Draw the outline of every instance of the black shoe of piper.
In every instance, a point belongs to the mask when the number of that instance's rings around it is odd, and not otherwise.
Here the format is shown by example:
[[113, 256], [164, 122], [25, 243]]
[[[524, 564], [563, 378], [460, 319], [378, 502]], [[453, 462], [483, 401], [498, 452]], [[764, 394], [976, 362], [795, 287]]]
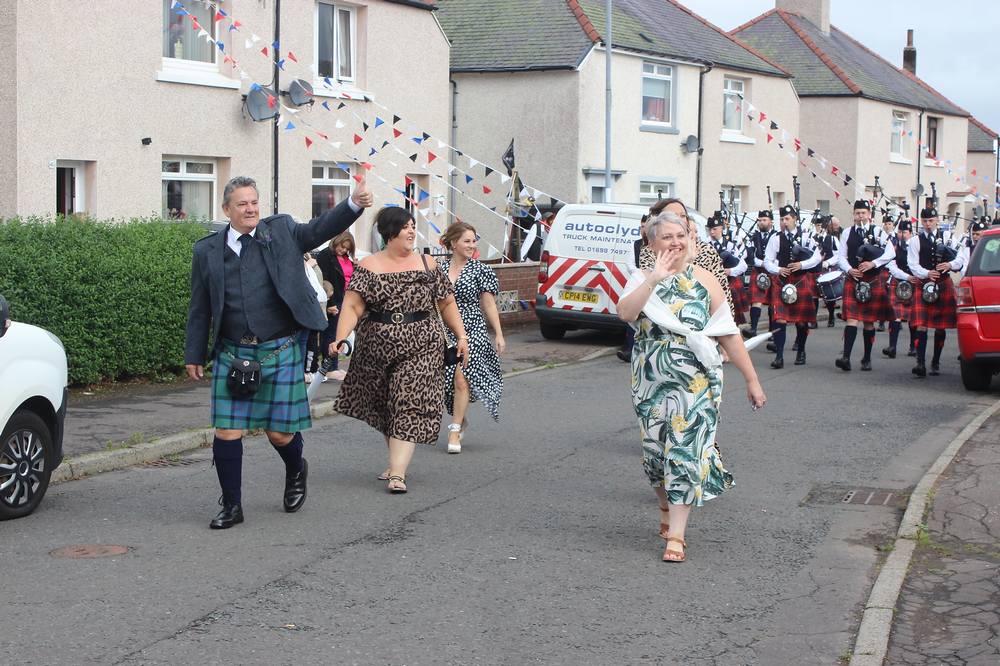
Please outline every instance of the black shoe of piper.
[[870, 360], [862, 359], [860, 365], [860, 371], [871, 371], [872, 368]]
[[766, 350], [773, 353], [775, 352], [777, 348], [773, 342], [768, 342], [766, 345]]
[[794, 363], [794, 365], [804, 365], [806, 362], [806, 354], [804, 350], [798, 350]]
[[926, 376], [927, 372], [925, 364], [919, 363], [912, 369], [912, 373], [918, 377], [922, 378]]
[[916, 353], [915, 349], [911, 348], [907, 353], [907, 356], [910, 357], [916, 357]]
[[227, 501], [223, 498], [220, 498], [220, 503], [223, 508], [210, 523], [210, 529], [227, 529], [233, 526], [244, 522], [244, 516], [240, 504]]
[[940, 365], [936, 363], [932, 363], [929, 370], [929, 375], [934, 376], [940, 376]]
[[303, 457], [302, 464], [302, 469], [299, 474], [292, 476], [286, 476], [285, 488], [283, 498], [283, 506], [285, 511], [290, 513], [298, 511], [304, 503], [307, 495], [307, 483], [308, 467], [307, 462]]
[[783, 358], [776, 358], [771, 362], [770, 367], [774, 369], [783, 369], [784, 365]]
[[891, 359], [895, 359], [897, 355], [896, 348], [894, 347], [887, 347], [882, 350], [883, 355]]
[[833, 316], [829, 316], [827, 323], [827, 327], [834, 327], [835, 325], [835, 321]]
[[846, 357], [842, 357], [835, 360], [836, 367], [846, 372], [851, 371], [851, 364], [850, 360]]

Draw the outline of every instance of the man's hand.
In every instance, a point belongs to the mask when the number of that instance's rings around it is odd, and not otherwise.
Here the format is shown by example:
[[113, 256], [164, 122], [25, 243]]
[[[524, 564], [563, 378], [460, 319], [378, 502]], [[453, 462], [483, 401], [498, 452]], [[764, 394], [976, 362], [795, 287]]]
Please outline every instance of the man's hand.
[[789, 276], [792, 272], [793, 271], [789, 268], [791, 267], [780, 267], [779, 270], [779, 275], [783, 277], [785, 277]]
[[848, 273], [851, 277], [857, 279], [861, 278], [863, 273], [859, 268], [853, 268], [848, 271]]
[[332, 315], [338, 315], [339, 313], [339, 308], [336, 306], [330, 306], [327, 308], [327, 312]]
[[951, 270], [951, 266], [950, 262], [941, 262], [935, 266], [937, 271], [942, 272], [949, 271]]
[[186, 364], [185, 367], [187, 371], [189, 378], [196, 381], [201, 380], [204, 376], [204, 366], [195, 364]]
[[920, 278], [911, 275], [908, 280], [913, 284], [918, 286], [922, 284], [922, 280]]
[[862, 272], [866, 272], [870, 270], [875, 267], [875, 263], [871, 261], [867, 261], [861, 263], [857, 268]]
[[937, 270], [933, 270], [929, 272], [929, 278], [933, 281], [938, 281], [941, 277], [941, 273]]
[[362, 208], [372, 207], [373, 203], [373, 196], [367, 185], [366, 176], [363, 175], [361, 180], [351, 196], [352, 201], [358, 206]]
[[801, 270], [802, 266], [802, 262], [790, 262], [787, 267], [791, 272], [797, 272]]

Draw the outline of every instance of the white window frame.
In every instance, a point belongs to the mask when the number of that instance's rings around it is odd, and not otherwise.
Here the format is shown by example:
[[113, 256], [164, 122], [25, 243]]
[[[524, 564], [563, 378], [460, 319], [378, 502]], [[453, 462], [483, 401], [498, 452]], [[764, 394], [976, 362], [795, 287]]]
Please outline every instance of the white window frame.
[[733, 209], [730, 213], [734, 213], [738, 219], [742, 212], [743, 190], [745, 186], [731, 185], [722, 185], [720, 189], [723, 191], [723, 199], [729, 207], [730, 195], [731, 192], [735, 194], [733, 198]]
[[[676, 84], [675, 69], [674, 65], [648, 60], [642, 60], [642, 82], [640, 86], [640, 121], [643, 126], [669, 128], [674, 128], [675, 112]], [[665, 112], [667, 117], [665, 121], [648, 120], [642, 117], [642, 100], [644, 96], [642, 88], [646, 79], [665, 81], [669, 82], [669, 93], [665, 103]], [[658, 73], [657, 68], [664, 68], [670, 73], [664, 74]], [[654, 71], [650, 73], [645, 71], [647, 65], [653, 67]]]
[[[929, 162], [932, 166], [941, 161], [942, 143], [943, 117], [933, 116], [927, 116], [927, 130], [926, 135], [927, 139], [923, 145], [927, 150], [927, 159], [925, 163]], [[934, 120], [934, 152], [930, 151], [931, 127], [931, 121]]]
[[[725, 76], [723, 83], [723, 120], [722, 127], [723, 133], [730, 134], [743, 134], [744, 128], [744, 121], [743, 102], [746, 98], [747, 80], [735, 77]], [[739, 111], [734, 114], [737, 119], [740, 125], [736, 128], [730, 128], [725, 126], [725, 108], [727, 103], [731, 103], [739, 106]], [[739, 90], [735, 89], [735, 84], [739, 84]]]
[[[910, 121], [910, 114], [904, 111], [892, 110], [892, 126], [890, 140], [890, 162], [902, 164], [912, 164], [912, 160], [907, 159], [905, 156], [909, 151], [909, 145], [907, 141], [907, 134]], [[898, 141], [898, 145], [894, 145]]]
[[[161, 82], [186, 84], [233, 89], [240, 89], [239, 81], [223, 74], [220, 70], [220, 59], [217, 47], [214, 42], [210, 50], [212, 54], [212, 62], [205, 62], [165, 56], [162, 51], [161, 43], [161, 65], [156, 74], [156, 80]], [[213, 40], [218, 40], [217, 21], [211, 20], [208, 25], [202, 24], [203, 28], [211, 34]], [[162, 16], [161, 21], [161, 29], [166, 29], [166, 16]], [[166, 11], [171, 12], [168, 6]]]
[[55, 164], [56, 175], [58, 179], [58, 169], [63, 168], [73, 169], [74, 173], [74, 196], [73, 209], [70, 214], [84, 213], [87, 212], [86, 189], [87, 189], [86, 174], [86, 162], [77, 160], [57, 160]]
[[[318, 85], [314, 85], [314, 90], [329, 90], [325, 85], [324, 79], [328, 78], [339, 83], [347, 83], [354, 84], [358, 81], [357, 32], [358, 13], [356, 7], [328, 0], [317, 0], [314, 9], [314, 40], [313, 59], [316, 69], [316, 81]], [[326, 77], [319, 72], [320, 53], [319, 14], [321, 4], [333, 7], [335, 20], [334, 21], [333, 53], [334, 57], [333, 72], [330, 76]], [[339, 55], [339, 23], [338, 19], [340, 11], [346, 11], [350, 14], [351, 64], [351, 75], [343, 77], [339, 75], [340, 68]]]
[[[658, 198], [669, 198], [673, 197], [676, 183], [670, 180], [662, 179], [649, 178], [647, 179], [640, 179], [637, 199], [640, 204], [645, 205], [650, 205], [655, 204]], [[662, 197], [657, 196], [657, 189], [663, 189]]]
[[[195, 182], [207, 182], [211, 183], [209, 219], [215, 219], [216, 215], [219, 165], [218, 160], [214, 158], [194, 156], [164, 155], [161, 158], [161, 187], [164, 180]], [[188, 173], [187, 167], [191, 162], [212, 164], [212, 174]], [[180, 173], [163, 171], [162, 162], [175, 161], [180, 162]], [[161, 214], [166, 219], [166, 211], [161, 210]]]
[[[353, 194], [355, 182], [352, 176], [357, 172], [358, 164], [353, 162], [319, 161], [312, 161], [311, 168], [323, 167], [325, 175], [321, 178], [317, 178], [310, 173], [311, 177], [310, 195], [312, 196], [312, 191], [315, 186], [347, 187], [348, 191], [348, 197]], [[343, 170], [343, 166], [348, 166], [346, 170], [348, 174], [347, 179], [333, 178], [329, 177], [329, 169], [332, 168]]]

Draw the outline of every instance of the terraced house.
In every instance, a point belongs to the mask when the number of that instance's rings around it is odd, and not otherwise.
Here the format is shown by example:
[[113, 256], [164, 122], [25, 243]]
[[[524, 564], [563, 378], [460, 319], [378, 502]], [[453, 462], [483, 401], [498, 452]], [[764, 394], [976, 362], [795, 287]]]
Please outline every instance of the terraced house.
[[792, 82], [800, 99], [800, 134], [816, 152], [829, 160], [825, 165], [809, 160], [800, 169], [803, 204], [848, 215], [850, 206], [836, 201], [834, 192], [810, 175], [819, 169], [826, 180], [839, 184], [831, 168], [852, 176], [855, 181], [841, 190], [853, 197], [855, 184], [861, 184], [870, 195], [876, 174], [887, 196], [917, 208], [919, 192], [931, 193], [931, 181], [937, 184], [940, 211], [949, 214], [970, 214], [974, 199], [955, 177], [965, 178], [970, 136], [970, 115], [916, 75], [916, 50], [911, 43], [904, 51], [904, 68], [898, 68], [830, 23], [830, 0], [777, 0], [776, 8], [733, 30], [730, 34], [759, 51], [793, 75]]
[[[745, 116], [745, 101], [781, 112], [788, 120], [787, 131], [798, 132], [799, 102], [787, 71], [672, 0], [617, 0], [614, 4], [612, 50], [612, 190], [606, 192], [604, 178], [605, 83], [604, 4], [603, 0], [438, 0], [439, 18], [451, 42], [451, 74], [454, 98], [455, 144], [472, 154], [499, 157], [514, 137], [518, 170], [528, 184], [569, 202], [654, 202], [658, 196], [678, 195], [708, 213], [719, 207], [719, 191], [733, 198], [737, 210], [766, 206], [766, 185], [773, 186], [777, 205], [789, 199], [796, 162], [773, 147]], [[490, 217], [475, 206], [458, 202], [460, 213], [473, 219]]]

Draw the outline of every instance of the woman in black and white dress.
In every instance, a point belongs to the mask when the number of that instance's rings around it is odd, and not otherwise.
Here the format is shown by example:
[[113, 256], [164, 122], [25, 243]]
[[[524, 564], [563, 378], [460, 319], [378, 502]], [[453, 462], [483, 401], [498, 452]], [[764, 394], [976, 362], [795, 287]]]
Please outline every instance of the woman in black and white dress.
[[[441, 243], [452, 252], [452, 257], [440, 264], [440, 269], [446, 273], [455, 289], [455, 296], [469, 341], [469, 358], [467, 366], [456, 365], [446, 369], [446, 407], [453, 417], [448, 429], [448, 453], [460, 453], [469, 402], [481, 401], [495, 420], [499, 420], [499, 407], [502, 391], [502, 374], [499, 357], [504, 352], [506, 343], [501, 329], [496, 299], [499, 289], [499, 281], [490, 267], [473, 258], [477, 248], [477, 233], [471, 225], [460, 221], [451, 224], [441, 237]], [[490, 339], [487, 322], [495, 335], [495, 340]]]

